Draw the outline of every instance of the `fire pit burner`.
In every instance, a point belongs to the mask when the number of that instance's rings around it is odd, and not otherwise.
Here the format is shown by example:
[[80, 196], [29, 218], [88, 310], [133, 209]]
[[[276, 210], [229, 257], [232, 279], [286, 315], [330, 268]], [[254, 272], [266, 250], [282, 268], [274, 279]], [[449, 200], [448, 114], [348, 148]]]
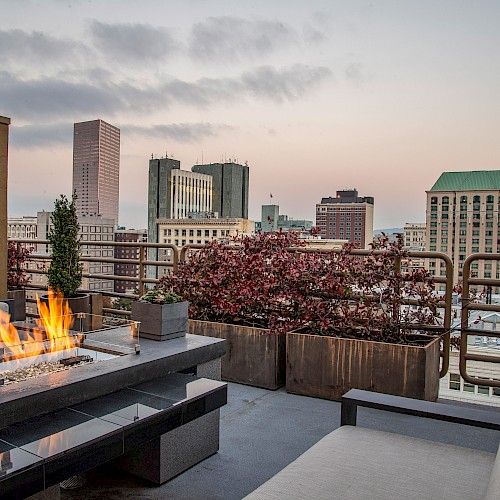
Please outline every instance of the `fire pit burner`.
[[67, 358], [61, 359], [60, 358], [59, 363], [65, 366], [71, 366], [77, 364], [81, 362], [92, 362], [92, 360], [91, 356], [87, 355], [80, 355], [78, 356], [74, 356]]

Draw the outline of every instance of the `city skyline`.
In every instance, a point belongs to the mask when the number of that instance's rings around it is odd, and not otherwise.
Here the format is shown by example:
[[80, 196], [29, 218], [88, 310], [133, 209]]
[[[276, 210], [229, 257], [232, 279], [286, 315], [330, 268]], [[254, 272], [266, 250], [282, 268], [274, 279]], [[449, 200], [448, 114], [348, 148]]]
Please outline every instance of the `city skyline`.
[[3, 61], [0, 73], [0, 114], [12, 117], [9, 159], [9, 216], [23, 216], [50, 209], [60, 193], [71, 194], [72, 123], [100, 118], [121, 128], [120, 219], [127, 227], [147, 227], [148, 158], [168, 155], [176, 158], [188, 169], [198, 163], [211, 163], [233, 159], [243, 165], [247, 160], [251, 170], [249, 217], [259, 221], [261, 205], [266, 203], [270, 194], [291, 218], [314, 220], [315, 204], [339, 190], [354, 188], [375, 198], [374, 228], [402, 227], [404, 223], [425, 221], [426, 194], [442, 171], [499, 170], [500, 146], [496, 137], [500, 122], [500, 65], [498, 61], [500, 6], [497, 2], [414, 2], [258, 1], [247, 4], [212, 1], [126, 3], [111, 1], [102, 4], [19, 1], [1, 0], [0, 33]]

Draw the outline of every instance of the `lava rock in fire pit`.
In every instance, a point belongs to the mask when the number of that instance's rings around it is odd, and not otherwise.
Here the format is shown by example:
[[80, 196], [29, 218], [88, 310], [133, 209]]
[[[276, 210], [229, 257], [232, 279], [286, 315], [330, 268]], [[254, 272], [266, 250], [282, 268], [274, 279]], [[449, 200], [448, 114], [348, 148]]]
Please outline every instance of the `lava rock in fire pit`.
[[92, 357], [88, 355], [80, 355], [78, 356], [74, 356], [67, 358], [66, 358], [59, 360], [59, 363], [65, 366], [70, 366], [83, 362], [90, 362], [92, 361]]

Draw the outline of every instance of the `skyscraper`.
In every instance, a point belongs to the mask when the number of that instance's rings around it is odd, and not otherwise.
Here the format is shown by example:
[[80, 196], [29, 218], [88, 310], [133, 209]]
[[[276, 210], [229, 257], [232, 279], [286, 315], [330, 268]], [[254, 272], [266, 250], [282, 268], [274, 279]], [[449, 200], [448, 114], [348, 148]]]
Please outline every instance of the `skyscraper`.
[[112, 219], [118, 226], [119, 198], [120, 133], [120, 129], [98, 119], [91, 121], [76, 123], [74, 125], [73, 164], [73, 189], [77, 195], [76, 207], [78, 216], [91, 216], [100, 215], [105, 218]]
[[218, 213], [221, 218], [227, 217], [248, 219], [249, 166], [240, 164], [232, 163], [216, 163], [204, 165], [196, 165], [192, 167], [192, 172], [196, 172], [211, 175], [213, 179], [212, 184], [213, 195], [212, 202], [212, 210]]

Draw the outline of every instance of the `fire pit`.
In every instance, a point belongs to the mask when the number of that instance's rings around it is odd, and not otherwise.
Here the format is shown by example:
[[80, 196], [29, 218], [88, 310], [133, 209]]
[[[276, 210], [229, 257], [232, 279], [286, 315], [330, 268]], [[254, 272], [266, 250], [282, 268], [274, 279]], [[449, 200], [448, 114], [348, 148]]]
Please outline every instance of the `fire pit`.
[[[79, 313], [73, 315], [64, 301], [49, 301], [49, 306], [39, 302], [40, 319], [33, 323], [18, 322], [10, 323], [8, 314], [0, 312], [0, 385], [5, 385], [56, 372], [72, 369], [83, 364], [99, 362], [127, 354], [140, 352], [139, 335], [139, 326], [137, 322]], [[87, 331], [87, 324], [98, 325], [96, 330]]]

